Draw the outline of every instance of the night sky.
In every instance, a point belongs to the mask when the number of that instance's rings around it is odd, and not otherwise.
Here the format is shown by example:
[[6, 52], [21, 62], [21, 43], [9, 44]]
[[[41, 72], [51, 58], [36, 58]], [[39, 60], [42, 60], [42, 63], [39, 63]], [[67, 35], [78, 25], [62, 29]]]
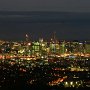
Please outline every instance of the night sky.
[[80, 11], [84, 12], [82, 11], [86, 12], [89, 11], [90, 13], [90, 0], [0, 0], [0, 10], [17, 10], [22, 11], [20, 10], [24, 11], [22, 10], [27, 11], [41, 11], [39, 10], [44, 11], [77, 11], [82, 12]]
[[[69, 14], [65, 16], [65, 14], [62, 20], [62, 16], [58, 21], [57, 16], [52, 16], [52, 18], [51, 20], [55, 19], [57, 20], [55, 22], [53, 21], [52, 22], [48, 21], [45, 22], [45, 18], [47, 19], [51, 17], [49, 16], [45, 16], [43, 21], [44, 23], [38, 21], [36, 24], [36, 22], [32, 23], [30, 22], [31, 20], [29, 16], [28, 20], [29, 18], [29, 22], [28, 23], [27, 17], [21, 18], [19, 18], [19, 21], [17, 16], [14, 16], [12, 19], [12, 16], [6, 16], [0, 15], [0, 37], [1, 39], [12, 40], [24, 40], [25, 38], [25, 34], [28, 33], [32, 39], [36, 39], [40, 37], [42, 37], [47, 38], [45, 39], [51, 38], [53, 32], [55, 31], [56, 33], [57, 38], [62, 39], [75, 39], [90, 40], [90, 0], [0, 0], [0, 11], [45, 11], [52, 12], [50, 11], [57, 12], [74, 12], [83, 13], [79, 15], [78, 20], [76, 15]], [[70, 19], [72, 21], [67, 20], [68, 16]], [[39, 16], [36, 16], [36, 20], [38, 17]], [[73, 19], [70, 18], [71, 16]], [[33, 18], [32, 22], [34, 20]], [[81, 15], [81, 17], [79, 16]], [[42, 17], [41, 19], [43, 19]], [[77, 22], [76, 20], [77, 18]], [[64, 18], [65, 17], [65, 20]]]

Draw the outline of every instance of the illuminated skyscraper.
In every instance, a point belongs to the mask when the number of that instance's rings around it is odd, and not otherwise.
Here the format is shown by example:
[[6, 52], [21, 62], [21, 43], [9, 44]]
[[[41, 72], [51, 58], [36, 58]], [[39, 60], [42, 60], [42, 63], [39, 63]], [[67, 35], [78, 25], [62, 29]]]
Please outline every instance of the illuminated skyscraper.
[[30, 41], [29, 40], [29, 37], [27, 33], [26, 35], [26, 42]]

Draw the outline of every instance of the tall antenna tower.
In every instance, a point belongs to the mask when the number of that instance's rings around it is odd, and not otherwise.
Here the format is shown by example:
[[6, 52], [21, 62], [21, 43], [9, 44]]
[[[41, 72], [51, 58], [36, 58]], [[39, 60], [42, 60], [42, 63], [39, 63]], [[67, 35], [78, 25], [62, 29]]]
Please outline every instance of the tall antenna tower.
[[26, 41], [27, 43], [29, 41], [29, 37], [27, 33], [25, 37], [26, 37]]
[[56, 32], [54, 30], [53, 36], [53, 38], [56, 42]]
[[56, 42], [56, 32], [54, 30], [52, 37], [53, 42]]

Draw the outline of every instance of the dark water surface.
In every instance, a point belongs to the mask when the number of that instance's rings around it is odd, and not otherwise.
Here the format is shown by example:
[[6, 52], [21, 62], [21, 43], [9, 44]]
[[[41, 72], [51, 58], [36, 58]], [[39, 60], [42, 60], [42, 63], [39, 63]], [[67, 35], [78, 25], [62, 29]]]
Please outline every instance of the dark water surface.
[[23, 12], [9, 11], [5, 12], [1, 11], [0, 14], [0, 38], [3, 39], [12, 40], [10, 39], [17, 40], [23, 40], [26, 38], [24, 37], [27, 32], [30, 36], [31, 36], [32, 40], [36, 40], [40, 37], [42, 37], [46, 39], [52, 38], [51, 37], [53, 32], [55, 31], [56, 33], [57, 38], [60, 39], [71, 39], [69, 40], [73, 39], [90, 40], [90, 13], [79, 13], [63, 12]]

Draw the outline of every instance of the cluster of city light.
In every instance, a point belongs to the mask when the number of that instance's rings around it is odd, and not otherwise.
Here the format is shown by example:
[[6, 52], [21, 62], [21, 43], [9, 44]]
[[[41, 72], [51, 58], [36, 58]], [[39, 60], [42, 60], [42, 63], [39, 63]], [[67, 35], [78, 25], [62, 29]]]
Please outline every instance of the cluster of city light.
[[[1, 41], [0, 44], [1, 48], [0, 48], [2, 53], [0, 53], [1, 55], [0, 57], [1, 59], [5, 57], [6, 58], [10, 58], [12, 54], [13, 56], [12, 55], [13, 58], [15, 54], [17, 56], [21, 55], [20, 56], [26, 55], [27, 56], [33, 57], [31, 56], [37, 57], [41, 57], [47, 55], [53, 55], [57, 57], [66, 57], [70, 58], [83, 57], [90, 57], [90, 44], [87, 44], [85, 40], [85, 42], [73, 41], [75, 42], [71, 41], [65, 41], [65, 40], [60, 42], [54, 38], [50, 39], [52, 40], [48, 42], [49, 41], [44, 41], [43, 38], [39, 39], [39, 41], [29, 41], [29, 37], [27, 33], [26, 35], [26, 41], [22, 42], [17, 42]], [[8, 57], [7, 57], [6, 52], [8, 55]], [[11, 51], [8, 50], [10, 49]]]
[[52, 86], [57, 85], [64, 81], [67, 77], [67, 76], [62, 77], [64, 78], [59, 78], [56, 80], [49, 82], [49, 85]]
[[68, 82], [67, 80], [65, 83], [64, 81], [64, 86], [67, 87], [78, 87], [82, 86], [83, 88], [83, 82], [81, 81], [70, 81]]

